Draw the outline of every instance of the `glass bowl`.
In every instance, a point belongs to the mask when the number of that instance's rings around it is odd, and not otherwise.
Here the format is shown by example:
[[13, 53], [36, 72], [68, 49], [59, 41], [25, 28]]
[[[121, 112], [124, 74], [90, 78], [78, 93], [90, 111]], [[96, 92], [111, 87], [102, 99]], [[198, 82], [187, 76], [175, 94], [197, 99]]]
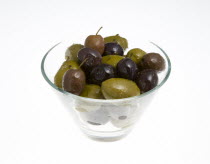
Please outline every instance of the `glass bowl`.
[[53, 83], [55, 74], [65, 59], [65, 52], [68, 47], [73, 43], [70, 41], [65, 41], [54, 46], [44, 55], [41, 64], [41, 71], [44, 78], [52, 89], [53, 89], [65, 106], [72, 114], [75, 121], [78, 125], [82, 132], [92, 139], [102, 141], [113, 141], [118, 140], [122, 138], [128, 134], [134, 126], [143, 112], [151, 102], [154, 96], [161, 87], [167, 80], [170, 74], [171, 68], [171, 64], [169, 58], [162, 48], [155, 44], [151, 42], [145, 43], [140, 41], [138, 47], [139, 47], [147, 52], [156, 52], [160, 54], [165, 60], [166, 66], [165, 70], [158, 74], [159, 82], [157, 86], [151, 90], [145, 93], [138, 96], [128, 98], [107, 100], [103, 99], [94, 99], [81, 97], [67, 92], [59, 88]]

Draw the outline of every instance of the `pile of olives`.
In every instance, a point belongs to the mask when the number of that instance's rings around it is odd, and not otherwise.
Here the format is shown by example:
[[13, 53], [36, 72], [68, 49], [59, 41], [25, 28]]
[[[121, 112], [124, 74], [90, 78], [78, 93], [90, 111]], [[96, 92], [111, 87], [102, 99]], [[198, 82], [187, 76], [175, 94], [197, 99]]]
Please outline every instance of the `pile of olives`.
[[84, 45], [80, 44], [73, 44], [66, 50], [65, 59], [66, 59], [54, 77], [54, 82], [56, 86], [64, 90], [73, 94], [85, 97], [99, 99], [118, 99], [137, 96], [154, 88], [158, 83], [158, 73], [165, 69], [165, 62], [162, 56], [157, 53], [148, 53], [138, 48], [130, 49], [127, 54], [124, 53], [128, 46], [128, 41], [119, 35], [109, 36], [104, 38], [98, 34], [102, 27], [101, 27], [95, 35], [89, 35], [85, 40]]

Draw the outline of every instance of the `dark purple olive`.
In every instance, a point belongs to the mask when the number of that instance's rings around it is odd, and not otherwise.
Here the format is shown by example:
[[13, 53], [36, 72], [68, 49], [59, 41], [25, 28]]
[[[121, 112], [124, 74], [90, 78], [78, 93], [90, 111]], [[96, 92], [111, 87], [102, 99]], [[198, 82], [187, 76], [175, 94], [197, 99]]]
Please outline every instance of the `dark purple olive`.
[[138, 72], [138, 68], [136, 64], [136, 63], [129, 58], [125, 58], [121, 60], [118, 63], [116, 69], [117, 67], [117, 72], [118, 76], [126, 79], [134, 80], [136, 76], [137, 70]]
[[110, 65], [106, 64], [103, 64], [99, 65], [94, 68], [93, 69], [90, 74], [89, 81], [90, 79], [90, 83], [99, 85], [104, 81], [108, 79], [116, 77], [116, 71], [114, 67]]
[[119, 44], [115, 43], [107, 43], [106, 42], [104, 51], [103, 56], [110, 55], [118, 55], [123, 56], [123, 49]]
[[153, 69], [159, 71], [161, 71], [165, 69], [165, 61], [161, 55], [157, 53], [149, 53], [145, 55], [144, 55], [140, 63], [139, 67], [143, 69]]
[[94, 67], [100, 64], [101, 64], [102, 57], [100, 53], [97, 51], [93, 49], [89, 48], [85, 48], [81, 49], [78, 53], [78, 58], [80, 65], [83, 61], [84, 62], [81, 67], [83, 68], [85, 72], [90, 70]]
[[71, 93], [76, 95], [80, 95], [83, 89], [84, 89], [86, 77], [85, 78], [85, 73], [80, 69], [71, 69], [69, 70], [64, 74], [63, 79], [62, 86], [64, 90]]
[[140, 89], [141, 93], [144, 93], [152, 89], [156, 86], [157, 86], [158, 82], [158, 78], [157, 71], [152, 69], [146, 69], [137, 73], [137, 76], [135, 82], [136, 80], [136, 83]]

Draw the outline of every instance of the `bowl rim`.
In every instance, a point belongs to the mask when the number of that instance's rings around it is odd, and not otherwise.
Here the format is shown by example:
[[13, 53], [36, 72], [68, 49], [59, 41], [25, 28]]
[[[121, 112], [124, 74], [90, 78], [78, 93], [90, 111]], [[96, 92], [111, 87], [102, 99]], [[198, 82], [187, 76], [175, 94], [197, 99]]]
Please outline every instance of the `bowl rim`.
[[153, 42], [148, 42], [150, 43], [157, 47], [164, 55], [166, 59], [166, 61], [168, 65], [167, 72], [164, 78], [163, 79], [157, 86], [150, 90], [144, 93], [137, 96], [130, 97], [126, 98], [118, 99], [96, 99], [83, 97], [76, 95], [73, 94], [65, 91], [59, 88], [53, 83], [52, 82], [48, 77], [45, 72], [45, 61], [50, 52], [56, 47], [63, 42], [59, 42], [49, 49], [42, 59], [41, 64], [41, 71], [44, 78], [50, 86], [59, 92], [68, 96], [85, 101], [98, 102], [109, 103], [113, 103], [126, 101], [130, 101], [144, 97], [154, 92], [160, 88], [168, 79], [170, 75], [171, 71], [171, 62], [168, 56], [164, 50], [156, 44]]

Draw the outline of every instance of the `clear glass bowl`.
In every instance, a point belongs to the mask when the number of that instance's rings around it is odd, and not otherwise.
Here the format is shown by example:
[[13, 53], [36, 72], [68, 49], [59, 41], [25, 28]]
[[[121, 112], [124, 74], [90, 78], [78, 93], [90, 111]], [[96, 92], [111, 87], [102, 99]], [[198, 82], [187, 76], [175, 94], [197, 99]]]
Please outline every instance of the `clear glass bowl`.
[[62, 63], [65, 59], [65, 52], [67, 48], [74, 43], [66, 41], [66, 42], [59, 43], [52, 47], [45, 55], [42, 60], [41, 67], [42, 74], [44, 78], [51, 87], [59, 97], [66, 107], [72, 114], [74, 117], [75, 121], [79, 126], [82, 131], [89, 137], [96, 140], [103, 141], [114, 141], [122, 138], [128, 134], [136, 123], [143, 112], [147, 107], [150, 103], [157, 90], [166, 82], [170, 74], [171, 69], [171, 65], [170, 60], [166, 53], [160, 47], [155, 44], [151, 42], [147, 43], [139, 43], [139, 47], [147, 52], [156, 52], [160, 54], [164, 58], [166, 62], [166, 66], [165, 70], [158, 74], [159, 82], [157, 86], [153, 89], [145, 93], [138, 96], [128, 98], [120, 99], [107, 100], [101, 99], [94, 99], [81, 97], [64, 91], [65, 90], [60, 89], [53, 83], [54, 79], [54, 76]]

